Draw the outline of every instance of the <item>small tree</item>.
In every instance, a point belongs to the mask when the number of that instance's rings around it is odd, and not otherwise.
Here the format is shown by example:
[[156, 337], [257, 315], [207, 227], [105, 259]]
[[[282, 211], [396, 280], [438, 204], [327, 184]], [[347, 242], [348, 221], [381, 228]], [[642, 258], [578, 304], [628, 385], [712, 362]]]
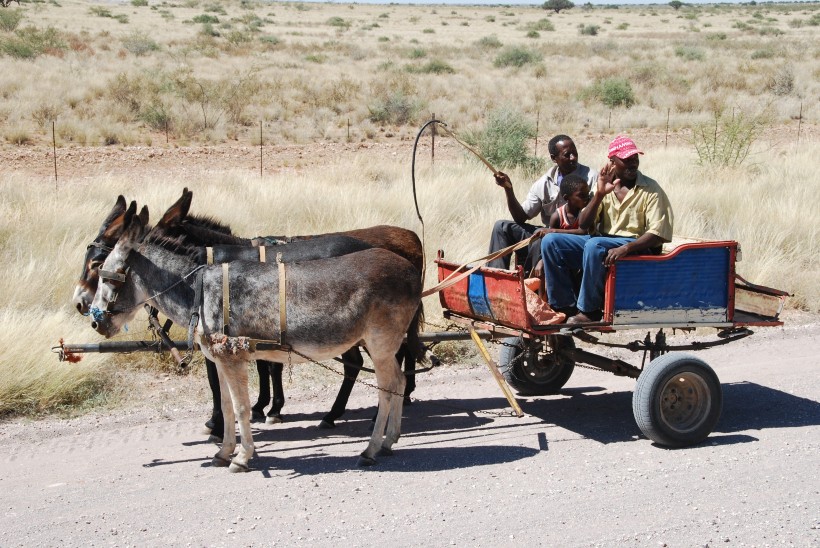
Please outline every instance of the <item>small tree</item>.
[[569, 0], [547, 0], [541, 5], [542, 9], [555, 11], [555, 13], [559, 13], [563, 9], [570, 9], [574, 7], [574, 3]]
[[683, 6], [683, 2], [679, 0], [672, 0], [667, 4], [677, 11], [678, 10]]

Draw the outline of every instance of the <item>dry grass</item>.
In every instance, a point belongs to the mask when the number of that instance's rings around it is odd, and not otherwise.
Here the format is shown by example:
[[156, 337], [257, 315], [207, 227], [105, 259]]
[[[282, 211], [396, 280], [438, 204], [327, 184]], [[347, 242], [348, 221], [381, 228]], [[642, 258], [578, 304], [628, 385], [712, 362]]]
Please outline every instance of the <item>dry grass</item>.
[[[87, 1], [22, 3], [20, 21], [0, 24], [0, 120], [6, 147], [50, 144], [51, 121], [56, 121], [58, 146], [163, 144], [166, 122], [173, 144], [235, 142], [258, 143], [258, 120], [264, 120], [267, 143], [346, 142], [348, 121], [351, 141], [409, 140], [432, 112], [461, 132], [483, 128], [488, 111], [512, 105], [532, 121], [540, 115], [541, 146], [552, 133], [567, 133], [576, 137], [584, 162], [599, 168], [605, 137], [634, 127], [655, 130], [641, 167], [667, 189], [676, 211], [676, 233], [688, 236], [739, 240], [744, 252], [738, 271], [750, 281], [794, 291], [791, 306], [820, 313], [820, 242], [817, 123], [820, 68], [817, 4], [686, 7], [677, 12], [666, 6], [576, 9], [556, 15], [534, 7], [423, 6], [190, 1], [136, 6], [128, 2], [100, 4]], [[387, 223], [421, 231], [413, 208], [408, 174], [409, 155], [377, 160], [364, 154], [318, 166], [307, 162], [261, 181], [251, 172], [187, 172], [185, 177], [126, 178], [101, 175], [62, 181], [56, 200], [52, 180], [24, 178], [7, 171], [0, 174], [0, 320], [3, 352], [0, 361], [0, 414], [47, 412], [108, 401], [118, 396], [110, 367], [168, 367], [167, 362], [143, 355], [114, 358], [88, 354], [80, 364], [58, 363], [49, 350], [61, 338], [74, 342], [99, 340], [68, 302], [85, 248], [118, 193], [150, 206], [154, 218], [178, 197], [183, 186], [194, 188], [194, 212], [212, 214], [245, 235], [314, 233]], [[508, 215], [501, 194], [485, 168], [466, 158], [462, 161], [418, 166], [419, 200], [425, 221], [428, 287], [436, 277], [431, 261], [440, 247], [455, 262], [483, 256], [493, 221]], [[711, 171], [698, 165], [693, 146], [684, 144], [692, 126], [734, 109], [769, 115], [766, 131], [743, 167]], [[630, 108], [606, 106], [606, 82], [626, 78], [636, 101]], [[798, 153], [792, 142], [802, 101], [804, 134]], [[677, 146], [664, 150], [662, 137], [668, 115]], [[511, 174], [522, 199], [531, 181], [522, 173]], [[138, 321], [127, 336], [138, 339], [147, 337], [145, 321]], [[438, 301], [433, 297], [426, 303], [429, 319], [439, 319]], [[579, 25], [600, 27], [596, 36], [579, 34]], [[587, 87], [604, 93], [580, 100]]]
[[[0, 413], [53, 411], [68, 406], [103, 402], [116, 396], [109, 367], [169, 367], [169, 363], [143, 354], [112, 359], [88, 354], [80, 364], [58, 363], [49, 350], [61, 337], [74, 343], [100, 339], [88, 326], [88, 320], [75, 314], [69, 301], [85, 248], [118, 193], [149, 206], [154, 219], [178, 197], [184, 185], [194, 190], [193, 211], [227, 221], [238, 234], [250, 235], [315, 233], [386, 223], [421, 231], [412, 203], [406, 158], [376, 161], [362, 154], [325, 165], [265, 177], [261, 184], [257, 175], [247, 172], [192, 172], [182, 180], [171, 178], [134, 179], [101, 176], [62, 182], [56, 200], [52, 180], [27, 181], [8, 173], [0, 177], [0, 260], [0, 295], [5, 304], [0, 311], [3, 355], [0, 388]], [[813, 171], [820, 149], [814, 145], [794, 150], [766, 151], [765, 160], [752, 168], [713, 171], [697, 166], [691, 149], [648, 149], [642, 164], [643, 171], [663, 183], [675, 207], [677, 235], [740, 241], [744, 253], [738, 272], [751, 281], [788, 290], [795, 294], [789, 306], [820, 312], [820, 255], [819, 188]], [[430, 166], [421, 156], [417, 167], [418, 199], [425, 222], [425, 243], [428, 261], [427, 287], [437, 278], [432, 263], [436, 249], [444, 249], [451, 260], [465, 261], [484, 256], [493, 220], [507, 216], [501, 193], [486, 168], [470, 158]], [[147, 337], [147, 322], [140, 318], [125, 337], [139, 339]], [[581, 150], [585, 160], [594, 165], [605, 151], [599, 146]], [[430, 297], [425, 303], [429, 319], [440, 322], [438, 300]], [[520, 198], [531, 183], [522, 173], [511, 174]]]
[[[349, 120], [356, 140], [409, 138], [420, 121], [432, 113], [465, 130], [482, 122], [486, 112], [509, 103], [555, 130], [575, 134], [613, 128], [664, 128], [669, 114], [672, 128], [688, 127], [709, 119], [716, 110], [737, 108], [756, 112], [770, 106], [774, 125], [792, 125], [804, 101], [804, 123], [816, 124], [819, 87], [818, 4], [687, 6], [678, 11], [666, 6], [576, 9], [554, 15], [534, 6], [425, 6], [255, 2], [249, 1], [157, 3], [139, 6], [117, 1], [102, 7], [91, 1], [68, 0], [58, 3], [30, 3], [3, 12], [23, 15], [13, 30], [0, 30], [0, 93], [4, 100], [0, 118], [31, 135], [32, 140], [47, 140], [52, 118], [62, 126], [60, 144], [147, 143], [168, 124], [173, 138], [190, 142], [254, 141], [259, 120], [271, 123], [267, 138], [274, 142], [345, 141]], [[634, 93], [634, 106], [597, 92], [626, 78]], [[596, 36], [579, 34], [579, 26], [599, 28]]]

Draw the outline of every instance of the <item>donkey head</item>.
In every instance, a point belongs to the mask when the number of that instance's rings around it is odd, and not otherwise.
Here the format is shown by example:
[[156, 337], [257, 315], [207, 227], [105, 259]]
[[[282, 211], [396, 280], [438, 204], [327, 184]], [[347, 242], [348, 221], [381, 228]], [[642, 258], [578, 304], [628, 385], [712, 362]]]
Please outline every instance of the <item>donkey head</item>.
[[111, 211], [102, 224], [96, 237], [87, 247], [83, 269], [75, 289], [72, 301], [81, 314], [87, 315], [89, 305], [95, 293], [98, 281], [97, 270], [116, 243], [122, 233], [126, 211], [135, 212], [137, 203], [133, 201], [127, 209], [124, 197], [120, 195]]
[[91, 326], [107, 339], [119, 332], [125, 324], [135, 316], [139, 310], [135, 284], [128, 276], [128, 260], [133, 249], [140, 244], [148, 230], [147, 224], [148, 210], [144, 207], [140, 215], [126, 212], [122, 234], [98, 271], [98, 287], [89, 311], [93, 319]]

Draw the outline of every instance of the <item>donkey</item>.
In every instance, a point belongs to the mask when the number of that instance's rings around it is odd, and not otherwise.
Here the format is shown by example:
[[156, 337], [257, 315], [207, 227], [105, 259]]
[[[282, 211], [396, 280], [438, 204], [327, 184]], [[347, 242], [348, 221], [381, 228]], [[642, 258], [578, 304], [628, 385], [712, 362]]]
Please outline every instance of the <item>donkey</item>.
[[[178, 216], [174, 222], [158, 222], [157, 229], [170, 236], [180, 236], [193, 245], [208, 246], [247, 246], [276, 245], [275, 249], [284, 250], [290, 245], [301, 245], [321, 238], [342, 236], [355, 238], [375, 247], [386, 249], [399, 255], [411, 262], [422, 275], [424, 266], [423, 249], [418, 236], [412, 231], [394, 226], [382, 225], [361, 229], [317, 235], [292, 237], [272, 236], [249, 239], [233, 235], [230, 228], [210, 219], [188, 216], [186, 207], [186, 213]], [[264, 409], [272, 399], [272, 405], [267, 415], [267, 423], [281, 422], [281, 410], [285, 401], [282, 383], [282, 364], [257, 361], [260, 389], [259, 397], [252, 409], [252, 417], [264, 417]], [[321, 419], [320, 428], [333, 428], [337, 419], [343, 415], [358, 374], [364, 363], [359, 347], [353, 347], [343, 354], [341, 359], [344, 366], [344, 378], [331, 410]], [[405, 370], [408, 374], [405, 391], [405, 402], [409, 401], [409, 394], [415, 389], [415, 377], [412, 373], [419, 355], [421, 344], [408, 344], [401, 347], [400, 357], [404, 362]], [[219, 382], [211, 382], [215, 405], [219, 398]], [[421, 323], [424, 311], [420, 305], [417, 318], [413, 321]], [[169, 211], [176, 206], [180, 206], [188, 191], [184, 189], [182, 198]], [[273, 398], [269, 389], [269, 381], [273, 388]], [[209, 378], [215, 377], [209, 368]], [[206, 367], [213, 365], [206, 362]]]
[[[222, 409], [225, 419], [224, 443], [211, 462], [215, 466], [228, 466], [232, 472], [246, 471], [255, 450], [251, 433], [247, 365], [252, 359], [299, 362], [328, 359], [353, 346], [363, 344], [373, 360], [379, 392], [378, 412], [370, 442], [358, 460], [361, 466], [374, 465], [377, 454], [389, 455], [400, 434], [404, 379], [395, 355], [417, 312], [421, 298], [421, 280], [417, 269], [405, 259], [383, 249], [369, 249], [333, 258], [283, 264], [243, 260], [221, 265], [203, 265], [202, 248], [191, 248], [148, 231], [142, 217], [126, 214], [124, 232], [99, 271], [100, 283], [91, 307], [92, 327], [107, 338], [114, 336], [147, 302], [181, 325], [196, 318], [195, 337], [203, 353], [216, 363], [220, 382]], [[241, 444], [234, 459], [228, 460], [236, 447], [235, 408], [238, 414]]]
[[[184, 237], [189, 243], [202, 246], [220, 244], [251, 246], [253, 241], [234, 236], [228, 227], [210, 219], [187, 215], [192, 194], [185, 188], [182, 196], [168, 211], [158, 225], [157, 230], [168, 236]], [[121, 234], [126, 210], [124, 196], [118, 196], [116, 203], [101, 227], [98, 235], [88, 247], [82, 273], [76, 288], [73, 301], [79, 312], [86, 315], [98, 283], [97, 268], [103, 262]], [[387, 248], [406, 258], [421, 271], [424, 265], [421, 244], [416, 234], [411, 231], [397, 227], [383, 225], [374, 227], [330, 234], [341, 236], [353, 236], [373, 246]], [[257, 360], [260, 382], [260, 395], [251, 412], [263, 417], [263, 409], [273, 400], [267, 423], [281, 422], [281, 410], [285, 401], [282, 383], [282, 364]], [[320, 422], [321, 428], [332, 428], [345, 409], [363, 361], [357, 346], [342, 355], [344, 378], [338, 394], [331, 409]], [[214, 441], [220, 441], [216, 434], [224, 430], [218, 375], [214, 363], [206, 358], [206, 368], [213, 397], [213, 413], [205, 425], [213, 434]], [[403, 345], [405, 369], [410, 373], [414, 368], [417, 355], [414, 349], [421, 345]], [[293, 237], [292, 238], [276, 237], [257, 238], [254, 243], [275, 242], [313, 240], [327, 235]], [[415, 376], [409, 375], [405, 390], [405, 402], [415, 386]], [[413, 323], [421, 322], [422, 312], [421, 306]], [[143, 207], [143, 222], [147, 225], [147, 210]], [[136, 203], [132, 202], [128, 210], [135, 211]], [[273, 399], [269, 387], [269, 382], [273, 383]]]

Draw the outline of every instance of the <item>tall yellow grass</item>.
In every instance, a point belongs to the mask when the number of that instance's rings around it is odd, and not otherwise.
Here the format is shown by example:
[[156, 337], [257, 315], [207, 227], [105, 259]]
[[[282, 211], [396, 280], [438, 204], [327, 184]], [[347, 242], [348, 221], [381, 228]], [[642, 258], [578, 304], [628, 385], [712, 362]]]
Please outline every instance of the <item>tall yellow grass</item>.
[[[0, 414], [51, 411], [83, 402], [106, 401], [113, 363], [147, 363], [156, 359], [138, 355], [118, 358], [89, 354], [78, 364], [59, 363], [49, 349], [62, 338], [71, 342], [99, 341], [99, 337], [73, 309], [70, 300], [86, 247], [119, 193], [149, 207], [153, 221], [188, 187], [194, 190], [192, 213], [209, 215], [228, 223], [238, 235], [309, 234], [382, 224], [398, 225], [421, 232], [412, 200], [408, 156], [394, 158], [374, 157], [365, 152], [339, 157], [328, 165], [308, 167], [297, 173], [278, 173], [261, 178], [253, 172], [191, 172], [185, 179], [160, 177], [140, 179], [101, 176], [60, 182], [59, 191], [49, 179], [33, 180], [3, 172], [0, 179], [0, 328]], [[820, 313], [820, 181], [815, 175], [820, 146], [811, 143], [798, 149], [770, 149], [755, 168], [713, 172], [697, 166], [691, 149], [646, 148], [641, 170], [661, 183], [670, 196], [675, 212], [676, 235], [740, 241], [744, 255], [737, 271], [751, 281], [793, 292], [789, 306]], [[438, 161], [434, 166], [420, 156], [416, 170], [418, 198], [424, 222], [428, 288], [437, 278], [432, 261], [437, 249], [444, 249], [448, 259], [459, 262], [477, 259], [486, 253], [489, 231], [495, 219], [508, 217], [503, 196], [488, 170], [467, 155]], [[584, 162], [597, 168], [605, 154], [602, 145], [581, 150]], [[522, 200], [531, 182], [519, 173], [511, 173], [518, 197]], [[441, 320], [436, 297], [424, 301], [429, 320]], [[145, 338], [147, 323], [140, 318], [125, 337]]]

